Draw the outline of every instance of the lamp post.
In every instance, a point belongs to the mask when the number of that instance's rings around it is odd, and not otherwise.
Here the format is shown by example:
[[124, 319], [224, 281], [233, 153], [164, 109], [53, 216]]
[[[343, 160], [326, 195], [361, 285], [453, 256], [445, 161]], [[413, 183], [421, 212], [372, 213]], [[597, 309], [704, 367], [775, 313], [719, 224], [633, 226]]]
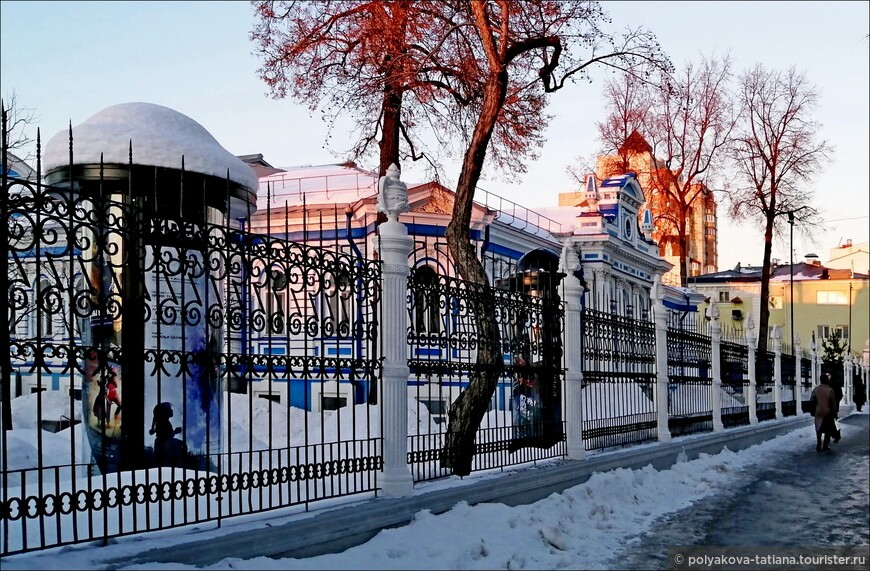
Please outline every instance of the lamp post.
[[790, 247], [790, 262], [789, 266], [790, 278], [789, 282], [790, 290], [789, 307], [790, 305], [790, 351], [794, 352], [794, 305], [793, 276], [794, 276], [793, 267], [794, 262], [793, 259], [793, 230], [795, 217], [794, 216], [795, 213], [806, 208], [805, 206], [784, 212], [788, 217], [788, 222], [790, 226], [790, 239], [789, 243]]

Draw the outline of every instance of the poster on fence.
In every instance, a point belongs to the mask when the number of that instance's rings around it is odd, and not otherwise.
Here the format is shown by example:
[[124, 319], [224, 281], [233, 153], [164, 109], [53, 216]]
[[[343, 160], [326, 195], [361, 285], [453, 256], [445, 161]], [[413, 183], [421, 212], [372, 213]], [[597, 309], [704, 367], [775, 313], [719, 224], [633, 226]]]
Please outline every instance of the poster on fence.
[[213, 469], [217, 459], [214, 455], [221, 451], [221, 394], [219, 388], [218, 361], [222, 342], [220, 328], [208, 328], [207, 316], [217, 300], [209, 300], [209, 292], [221, 291], [219, 287], [210, 289], [209, 276], [201, 251], [164, 246], [147, 246], [145, 266], [146, 303], [149, 309], [145, 327], [145, 347], [146, 361], [145, 381], [146, 457], [152, 466], [172, 466], [196, 469]]
[[123, 383], [120, 363], [114, 358], [119, 355], [119, 328], [110, 308], [114, 307], [112, 286], [114, 282], [111, 263], [106, 256], [101, 254], [96, 241], [92, 241], [94, 245], [92, 249], [87, 279], [90, 284], [90, 290], [97, 294], [86, 326], [81, 326], [81, 345], [88, 348], [85, 354], [81, 391], [82, 412], [84, 436], [82, 440], [83, 456], [91, 466], [96, 466], [100, 473], [116, 472], [121, 464], [121, 440], [123, 433], [122, 395]]
[[559, 375], [554, 368], [548, 365], [555, 357], [547, 352], [556, 352], [556, 345], [541, 342], [540, 330], [536, 332], [533, 327], [531, 334], [531, 343], [518, 345], [528, 349], [513, 357], [515, 375], [512, 384], [512, 439], [508, 449], [514, 451], [524, 447], [549, 448], [563, 439]]

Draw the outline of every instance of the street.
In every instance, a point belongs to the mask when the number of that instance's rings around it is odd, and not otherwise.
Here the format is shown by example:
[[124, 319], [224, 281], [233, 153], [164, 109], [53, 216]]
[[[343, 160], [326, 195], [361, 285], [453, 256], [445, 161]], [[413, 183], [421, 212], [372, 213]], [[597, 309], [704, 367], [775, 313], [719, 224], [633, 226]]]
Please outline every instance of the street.
[[668, 569], [668, 548], [680, 546], [759, 546], [820, 547], [866, 545], [870, 542], [870, 494], [868, 490], [868, 443], [870, 439], [869, 418], [866, 412], [841, 419], [842, 439], [827, 452], [816, 452], [814, 439], [807, 438], [807, 449], [748, 467], [740, 485], [696, 502], [690, 507], [666, 516], [636, 541], [615, 556], [611, 569]]

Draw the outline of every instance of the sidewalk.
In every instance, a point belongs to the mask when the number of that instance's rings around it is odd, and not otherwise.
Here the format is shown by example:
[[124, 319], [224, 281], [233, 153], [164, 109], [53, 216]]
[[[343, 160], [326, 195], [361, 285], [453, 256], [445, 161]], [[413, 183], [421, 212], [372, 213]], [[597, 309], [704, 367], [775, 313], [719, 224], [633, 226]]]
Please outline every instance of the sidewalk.
[[[141, 549], [138, 555], [113, 558], [111, 545], [98, 548], [106, 550], [104, 560], [109, 568], [140, 563], [180, 563], [199, 566], [209, 565], [227, 557], [250, 558], [261, 556], [298, 558], [338, 552], [368, 541], [382, 529], [406, 525], [420, 510], [429, 510], [434, 514], [445, 512], [461, 501], [473, 504], [484, 502], [500, 502], [509, 505], [528, 504], [586, 481], [593, 473], [622, 468], [638, 469], [650, 464], [658, 470], [669, 468], [683, 455], [689, 459], [697, 458], [699, 454], [717, 454], [726, 446], [733, 452], [811, 424], [812, 417], [804, 415], [731, 429], [722, 432], [692, 435], [661, 443], [657, 442], [606, 452], [591, 454], [583, 461], [563, 460], [508, 472], [471, 476], [464, 479], [452, 478], [445, 481], [418, 484], [412, 496], [404, 498], [372, 498], [291, 516], [269, 513], [243, 517], [244, 522], [225, 522], [221, 529], [209, 528], [186, 533], [173, 545], [166, 547], [166, 533], [182, 534], [179, 529], [161, 533], [160, 548], [149, 548], [147, 536], [141, 538]], [[849, 409], [841, 411], [841, 418], [851, 413]]]

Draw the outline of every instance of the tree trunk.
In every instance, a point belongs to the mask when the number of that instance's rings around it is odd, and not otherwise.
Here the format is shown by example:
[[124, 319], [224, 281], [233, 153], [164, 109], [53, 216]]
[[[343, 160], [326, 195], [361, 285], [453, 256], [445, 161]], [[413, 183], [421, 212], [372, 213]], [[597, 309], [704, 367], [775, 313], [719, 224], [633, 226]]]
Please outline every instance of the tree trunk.
[[400, 116], [402, 100], [402, 92], [390, 86], [389, 81], [384, 93], [382, 106], [383, 120], [382, 136], [379, 143], [380, 151], [380, 157], [379, 176], [384, 176], [391, 163], [400, 166], [399, 155], [399, 146], [401, 121]]
[[676, 208], [677, 208], [678, 219], [676, 221], [677, 238], [679, 243], [679, 266], [680, 286], [687, 287], [690, 272], [686, 262], [689, 260], [689, 247], [688, 230], [686, 221], [689, 208], [683, 199], [683, 188], [675, 180], [674, 186], [678, 200]]
[[488, 145], [506, 94], [508, 79], [507, 70], [501, 69], [491, 74], [484, 88], [482, 109], [464, 159], [456, 190], [453, 217], [446, 230], [447, 242], [458, 272], [464, 280], [480, 286], [477, 291], [472, 291], [473, 285], [468, 289], [469, 297], [478, 330], [477, 358], [474, 370], [470, 375], [468, 386], [451, 406], [448, 415], [449, 421], [442, 458], [442, 466], [451, 468], [454, 474], [461, 476], [469, 475], [475, 451], [475, 437], [496, 387], [497, 380], [503, 367], [499, 331], [495, 318], [495, 300], [494, 293], [487, 281], [483, 266], [470, 240], [470, 224], [474, 194], [482, 169]]
[[[764, 253], [762, 267], [759, 322], [758, 331], [757, 354], [760, 356], [766, 354], [768, 343], [768, 329], [770, 310], [769, 300], [771, 269], [771, 261], [774, 215], [773, 205], [770, 209], [771, 214], [768, 215], [765, 226], [764, 241]], [[761, 362], [761, 358], [756, 361]]]

